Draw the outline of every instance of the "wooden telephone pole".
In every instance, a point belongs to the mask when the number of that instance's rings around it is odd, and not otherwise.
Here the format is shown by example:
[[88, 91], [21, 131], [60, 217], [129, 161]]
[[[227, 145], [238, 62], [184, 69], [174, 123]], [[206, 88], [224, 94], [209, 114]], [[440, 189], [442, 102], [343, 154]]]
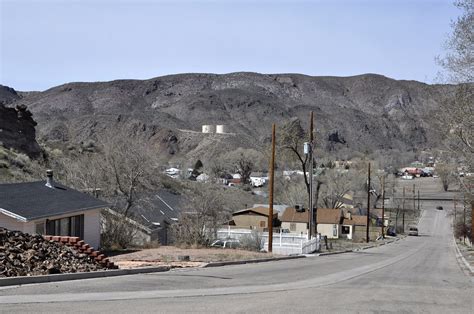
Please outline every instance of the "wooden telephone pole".
[[402, 209], [402, 231], [404, 234], [405, 222], [405, 187], [403, 187], [403, 192]]
[[366, 241], [367, 243], [370, 241], [369, 237], [369, 233], [370, 211], [370, 187], [371, 183], [370, 178], [370, 161], [368, 164], [368, 175], [367, 198], [367, 217], [366, 236]]
[[313, 160], [313, 128], [314, 130], [313, 121], [313, 111], [311, 111], [310, 118], [310, 148], [309, 157], [310, 161], [309, 172], [310, 185], [309, 206], [310, 215], [309, 222], [309, 239], [311, 240], [313, 233], [313, 229], [317, 229], [315, 227], [314, 214], [313, 193], [313, 165], [314, 167]]
[[272, 148], [269, 173], [270, 171], [269, 194], [269, 203], [268, 226], [268, 252], [270, 253], [272, 252], [273, 230], [273, 203], [274, 181], [274, 171], [275, 149], [275, 124], [273, 124], [272, 127]]
[[471, 243], [474, 243], [474, 200], [472, 201], [471, 202]]
[[385, 199], [385, 178], [383, 175], [382, 180], [382, 230], [381, 228], [382, 234], [382, 238], [384, 238], [385, 237], [384, 232], [385, 214], [385, 205], [384, 207]]

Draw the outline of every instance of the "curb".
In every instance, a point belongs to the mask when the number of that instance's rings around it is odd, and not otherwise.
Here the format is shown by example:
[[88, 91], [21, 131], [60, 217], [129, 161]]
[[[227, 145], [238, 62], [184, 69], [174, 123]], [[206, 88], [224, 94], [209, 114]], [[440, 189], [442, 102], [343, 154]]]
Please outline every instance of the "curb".
[[0, 286], [8, 286], [28, 284], [39, 283], [43, 283], [64, 281], [97, 278], [119, 276], [137, 274], [144, 273], [163, 272], [168, 271], [172, 268], [168, 266], [159, 266], [157, 267], [147, 267], [131, 269], [125, 269], [101, 271], [74, 273], [56, 274], [48, 275], [32, 276], [10, 277], [0, 279]]
[[455, 239], [453, 239], [454, 241], [455, 246], [456, 250], [456, 253], [458, 260], [461, 260], [467, 269], [470, 271], [471, 275], [474, 274], [474, 270], [473, 268], [467, 261], [462, 254]]
[[304, 258], [307, 256], [303, 255], [294, 255], [296, 256], [292, 256], [278, 257], [261, 259], [247, 260], [236, 261], [222, 262], [212, 262], [202, 266], [202, 268], [217, 267], [221, 266], [234, 265], [238, 265], [254, 263], [258, 263], [276, 261], [295, 259]]
[[318, 256], [322, 256], [333, 255], [347, 253], [354, 252], [356, 251], [350, 250], [346, 250], [344, 251], [339, 251], [331, 252], [327, 252], [316, 254], [314, 255]]
[[323, 256], [339, 254], [355, 252], [360, 252], [360, 251], [376, 247], [379, 247], [385, 245], [390, 244], [397, 241], [401, 240], [401, 238], [396, 238], [396, 239], [382, 243], [356, 249], [350, 250], [339, 251], [331, 252], [327, 252], [316, 254], [314, 255], [317, 256]]

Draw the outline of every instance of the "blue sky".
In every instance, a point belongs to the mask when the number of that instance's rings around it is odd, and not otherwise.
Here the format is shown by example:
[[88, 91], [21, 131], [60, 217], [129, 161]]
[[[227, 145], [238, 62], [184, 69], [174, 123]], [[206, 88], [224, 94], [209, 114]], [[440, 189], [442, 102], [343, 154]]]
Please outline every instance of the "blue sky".
[[195, 72], [222, 73], [249, 71], [264, 73], [300, 73], [319, 76], [347, 76], [365, 73], [377, 73], [393, 78], [434, 82], [439, 69], [433, 58], [443, 53], [442, 45], [450, 30], [450, 24], [460, 13], [449, 0], [363, 0], [291, 1], [174, 1], [48, 0], [0, 0], [0, 84], [7, 85], [19, 90], [42, 90], [71, 81], [103, 81], [126, 78], [145, 79], [168, 74]]

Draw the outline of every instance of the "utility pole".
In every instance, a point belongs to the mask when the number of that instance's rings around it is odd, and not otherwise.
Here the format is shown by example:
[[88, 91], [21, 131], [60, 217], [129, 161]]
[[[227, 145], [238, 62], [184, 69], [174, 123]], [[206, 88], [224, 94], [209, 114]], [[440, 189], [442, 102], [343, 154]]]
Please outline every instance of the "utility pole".
[[472, 200], [471, 203], [471, 244], [474, 243], [474, 200]]
[[455, 227], [453, 228], [456, 228], [456, 222], [457, 210], [456, 206], [457, 204], [455, 196], [453, 199], [454, 203], [454, 225]]
[[385, 205], [384, 207], [385, 199], [385, 176], [383, 176], [382, 179], [382, 230], [381, 228], [382, 234], [382, 238], [384, 238], [384, 232], [385, 214]]
[[413, 216], [416, 217], [416, 213], [415, 200], [415, 184], [413, 184], [413, 188], [412, 193], [413, 191], [412, 195], [413, 193]]
[[275, 149], [275, 124], [273, 124], [272, 127], [272, 148], [269, 173], [270, 171], [269, 194], [269, 204], [268, 227], [268, 250], [266, 250], [270, 253], [272, 252], [273, 230], [273, 203], [274, 181], [274, 171]]
[[367, 191], [367, 217], [366, 236], [366, 241], [367, 243], [370, 241], [369, 236], [369, 227], [370, 217], [369, 219], [370, 211], [370, 187], [371, 183], [370, 178], [370, 161], [368, 164], [368, 179], [367, 184], [368, 182]]
[[313, 111], [311, 111], [310, 120], [310, 228], [310, 233], [309, 231], [310, 237], [309, 237], [310, 241], [313, 234], [313, 228], [315, 231], [315, 225], [316, 223], [314, 219], [314, 214], [313, 193], [313, 172], [314, 164], [313, 160], [314, 146], [313, 129], [314, 131], [313, 118]]
[[464, 196], [463, 203], [464, 207], [463, 205], [464, 210], [463, 221], [463, 241], [465, 245], [466, 239], [466, 205], [465, 194]]
[[405, 220], [405, 187], [403, 187], [403, 192], [402, 209], [402, 231], [404, 234]]
[[395, 228], [395, 233], [399, 232], [398, 231], [398, 222], [399, 210], [399, 208], [400, 210], [399, 205], [397, 205], [397, 210], [396, 215], [395, 219], [396, 217]]
[[420, 190], [418, 189], [418, 202], [417, 206], [418, 204], [417, 208], [418, 214], [419, 215], [421, 216], [420, 207]]

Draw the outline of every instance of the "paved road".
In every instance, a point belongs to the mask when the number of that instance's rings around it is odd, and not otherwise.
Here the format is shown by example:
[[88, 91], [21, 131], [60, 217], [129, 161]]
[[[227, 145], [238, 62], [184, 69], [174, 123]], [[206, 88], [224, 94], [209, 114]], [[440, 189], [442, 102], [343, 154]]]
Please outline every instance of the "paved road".
[[210, 313], [237, 312], [291, 313], [302, 312], [337, 313], [343, 312], [468, 313], [473, 313], [473, 279], [460, 268], [456, 256], [447, 210], [439, 211], [435, 209], [436, 204], [424, 202], [425, 210], [419, 226], [421, 236], [407, 238], [388, 245], [354, 253], [257, 264], [228, 266], [218, 268], [177, 270], [165, 273], [148, 274], [14, 287], [0, 289], [0, 312], [10, 313], [19, 312], [138, 312], [158, 312], [162, 313], [179, 312], [206, 312]]

